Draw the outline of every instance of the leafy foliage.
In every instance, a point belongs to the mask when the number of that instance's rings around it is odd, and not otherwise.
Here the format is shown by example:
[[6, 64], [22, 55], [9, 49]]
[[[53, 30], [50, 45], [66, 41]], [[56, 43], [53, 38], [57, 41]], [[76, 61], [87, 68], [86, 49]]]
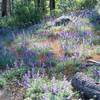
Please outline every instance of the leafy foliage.
[[97, 1], [95, 0], [60, 0], [59, 7], [59, 8], [64, 12], [75, 10], [84, 9], [90, 8], [94, 8], [97, 3]]
[[38, 7], [35, 7], [34, 2], [32, 1], [29, 2], [29, 1], [26, 3], [21, 0], [19, 1], [15, 1], [17, 2], [13, 1], [15, 2], [14, 5], [14, 9], [12, 14], [14, 15], [9, 17], [3, 18], [2, 18], [0, 22], [0, 26], [6, 27], [13, 26], [11, 27], [16, 26], [25, 26], [38, 23], [42, 19], [44, 15], [42, 14], [44, 14], [42, 9]]
[[10, 51], [8, 50], [10, 49], [5, 48], [1, 48], [0, 51], [0, 68], [4, 69], [3, 68], [5, 69], [7, 66], [12, 66], [14, 64], [15, 60], [16, 59], [14, 54]]
[[23, 75], [26, 71], [26, 67], [25, 66], [21, 66], [17, 69], [10, 70], [4, 73], [3, 74], [2, 76], [8, 81], [10, 81], [14, 79], [18, 79], [21, 80]]
[[100, 16], [100, 0], [97, 0], [97, 4], [95, 8]]
[[15, 13], [16, 19], [18, 23], [18, 25], [27, 26], [25, 25], [39, 22], [42, 17], [42, 13], [41, 9], [37, 8], [35, 8], [33, 3], [29, 2], [29, 4], [24, 4], [20, 2], [19, 1], [16, 5]]
[[62, 81], [60, 81], [56, 80], [54, 76], [52, 79], [52, 80], [47, 79], [49, 78], [43, 77], [45, 78], [41, 77], [37, 77], [37, 78], [33, 80], [29, 80], [31, 81], [31, 85], [30, 83], [31, 87], [29, 89], [28, 87], [26, 91], [25, 100], [31, 99], [30, 100], [37, 98], [35, 99], [39, 99], [43, 100], [45, 97], [45, 99], [49, 99], [53, 100], [56, 99], [58, 100], [67, 98], [72, 92], [71, 89], [70, 84], [66, 79], [65, 77]]
[[0, 89], [4, 87], [6, 85], [6, 81], [5, 78], [0, 77]]

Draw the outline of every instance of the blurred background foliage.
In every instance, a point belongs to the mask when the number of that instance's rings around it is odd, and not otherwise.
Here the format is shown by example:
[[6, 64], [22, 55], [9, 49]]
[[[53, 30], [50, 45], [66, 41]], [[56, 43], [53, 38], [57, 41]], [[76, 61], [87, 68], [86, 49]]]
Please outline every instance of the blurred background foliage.
[[[96, 9], [98, 13], [100, 13], [99, 9], [100, 1], [98, 0], [10, 0], [9, 2], [9, 6], [11, 7], [7, 8], [6, 5], [5, 3], [5, 9], [3, 3], [3, 2], [2, 0], [1, 11], [0, 26], [6, 27], [11, 26], [25, 26], [38, 23], [41, 22], [42, 19], [48, 16], [48, 17], [53, 16], [58, 16], [62, 14], [62, 13], [66, 13], [66, 14], [71, 11], [75, 11], [85, 9], [91, 9], [95, 8]], [[4, 13], [5, 11], [5, 15], [3, 15], [3, 11]], [[53, 12], [53, 15], [50, 13]], [[4, 9], [6, 10], [4, 11], [3, 9]], [[3, 7], [2, 6], [3, 4]]]

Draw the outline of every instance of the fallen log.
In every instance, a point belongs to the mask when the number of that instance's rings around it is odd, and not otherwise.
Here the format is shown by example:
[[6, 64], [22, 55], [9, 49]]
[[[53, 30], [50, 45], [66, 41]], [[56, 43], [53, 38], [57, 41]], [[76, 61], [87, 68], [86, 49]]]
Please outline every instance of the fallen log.
[[88, 63], [96, 64], [96, 65], [100, 66], [100, 61], [97, 61], [92, 59], [88, 59], [87, 62]]
[[76, 73], [72, 79], [72, 83], [71, 81], [73, 87], [80, 92], [84, 99], [87, 100], [92, 99], [90, 98], [95, 98], [95, 100], [100, 100], [100, 84], [98, 83], [97, 85], [96, 82], [94, 80], [83, 73], [81, 72], [77, 72], [79, 73]]
[[54, 25], [57, 26], [63, 25], [66, 26], [69, 22], [73, 22], [72, 21], [68, 16], [62, 16], [58, 18], [55, 20], [55, 21]]

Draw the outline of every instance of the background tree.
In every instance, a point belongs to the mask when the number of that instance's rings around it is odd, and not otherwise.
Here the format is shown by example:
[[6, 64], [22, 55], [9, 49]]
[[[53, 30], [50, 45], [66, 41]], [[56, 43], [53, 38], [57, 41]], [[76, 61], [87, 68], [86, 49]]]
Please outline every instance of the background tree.
[[34, 0], [35, 8], [38, 9], [44, 14], [46, 13], [46, 0]]
[[50, 12], [51, 16], [54, 16], [55, 4], [55, 0], [50, 0], [49, 7], [50, 5]]
[[11, 0], [2, 0], [2, 17], [5, 16], [10, 16], [11, 12]]
[[34, 0], [35, 8], [39, 8], [40, 6], [41, 0]]
[[97, 4], [95, 8], [100, 16], [100, 0], [97, 0]]

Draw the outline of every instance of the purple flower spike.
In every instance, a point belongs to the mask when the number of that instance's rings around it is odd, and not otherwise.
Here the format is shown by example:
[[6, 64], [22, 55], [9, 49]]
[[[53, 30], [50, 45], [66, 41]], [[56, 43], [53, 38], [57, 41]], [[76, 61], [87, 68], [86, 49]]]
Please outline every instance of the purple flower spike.
[[16, 86], [19, 86], [20, 84], [19, 80], [16, 80]]
[[24, 88], [29, 88], [30, 86], [30, 79], [27, 73], [25, 73], [25, 75], [23, 77], [23, 84]]
[[31, 72], [32, 71], [28, 70], [27, 74], [30, 79], [31, 76]]
[[35, 64], [33, 62], [32, 67], [32, 77], [34, 77], [35, 69]]
[[44, 84], [43, 87], [44, 92], [47, 93], [48, 92], [48, 88], [47, 84]]
[[54, 83], [55, 85], [56, 80], [54, 76], [51, 81], [53, 85]]
[[19, 66], [17, 61], [15, 61], [14, 64], [15, 68], [18, 68]]
[[42, 69], [43, 68], [46, 66], [44, 62], [42, 65]]
[[61, 61], [67, 61], [68, 57], [66, 56], [62, 56], [61, 59]]
[[47, 100], [47, 97], [45, 96], [43, 96], [43, 100]]
[[52, 94], [56, 95], [58, 91], [57, 87], [55, 86], [57, 85], [53, 85], [52, 88], [51, 93], [52, 91]]

